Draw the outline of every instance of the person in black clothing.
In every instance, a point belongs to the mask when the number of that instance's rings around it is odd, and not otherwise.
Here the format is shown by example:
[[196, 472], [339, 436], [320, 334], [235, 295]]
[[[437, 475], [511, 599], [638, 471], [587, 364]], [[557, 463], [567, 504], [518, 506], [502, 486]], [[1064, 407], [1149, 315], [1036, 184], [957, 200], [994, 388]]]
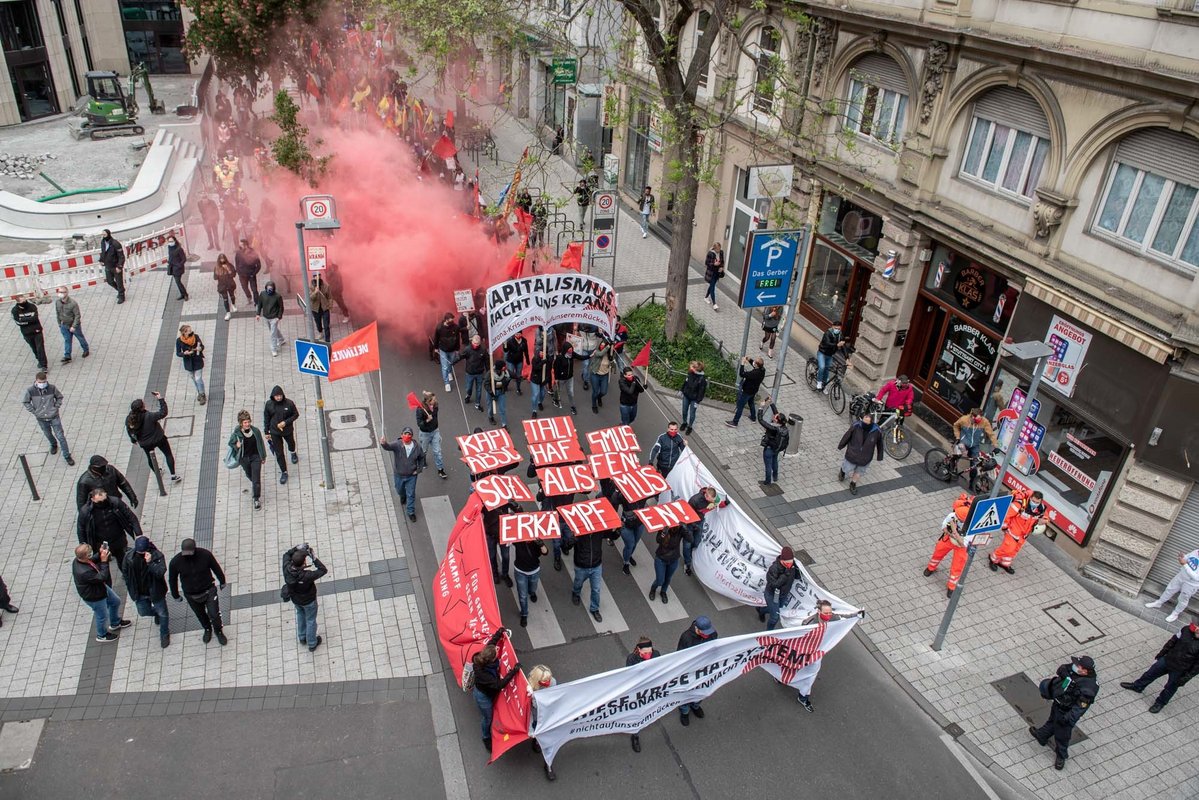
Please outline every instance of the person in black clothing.
[[[654, 648], [651, 639], [647, 636], [641, 636], [632, 652], [626, 658], [625, 667], [631, 667], [644, 661], [660, 656], [660, 652]], [[641, 753], [641, 744], [639, 734], [631, 734], [631, 745], [634, 752]]]
[[152, 617], [159, 626], [161, 648], [166, 648], [170, 645], [169, 613], [165, 600], [167, 589], [166, 578], [167, 568], [164, 554], [143, 534], [135, 539], [134, 550], [125, 554], [122, 571], [130, 598], [135, 603], [139, 616]]
[[1148, 686], [1162, 676], [1167, 676], [1167, 683], [1149, 708], [1150, 713], [1159, 713], [1169, 702], [1177, 691], [1199, 673], [1199, 614], [1191, 623], [1180, 630], [1178, 634], [1171, 636], [1158, 652], [1153, 663], [1136, 681], [1119, 683], [1121, 687], [1139, 693], [1143, 692]]
[[680, 427], [677, 422], [669, 421], [666, 432], [660, 435], [650, 450], [647, 460], [647, 464], [655, 467], [662, 476], [667, 476], [672, 469], [687, 445], [685, 438], [679, 435]]
[[757, 609], [759, 620], [767, 623], [767, 630], [772, 630], [779, 625], [780, 610], [790, 602], [793, 586], [796, 581], [805, 581], [796, 562], [792, 548], [784, 545], [781, 550], [780, 554], [768, 569], [764, 594], [766, 607]]
[[469, 404], [473, 399], [476, 410], [483, 411], [482, 405], [487, 369], [490, 362], [490, 356], [482, 341], [481, 335], [473, 335], [468, 346], [464, 348], [456, 357], [455, 361], [465, 361], [466, 391], [464, 402]]
[[121, 599], [112, 589], [109, 569], [110, 551], [106, 545], [95, 551], [85, 542], [75, 547], [75, 558], [71, 565], [75, 588], [83, 601], [93, 611], [97, 641], [108, 643], [117, 641], [120, 630], [132, 625], [131, 621], [123, 619], [120, 614]]
[[737, 427], [744, 410], [748, 409], [751, 422], [756, 422], [755, 399], [765, 377], [764, 361], [760, 358], [752, 359], [745, 357], [738, 369], [740, 380], [737, 395], [735, 414], [733, 419], [724, 423], [729, 427]]
[[[835, 620], [846, 619], [855, 616], [865, 617], [865, 610], [854, 613], [837, 613], [833, 611], [832, 603], [824, 598], [816, 602], [816, 611], [808, 616], [802, 621], [800, 625], [826, 624]], [[814, 708], [811, 702], [810, 695], [797, 692], [796, 701], [810, 713], [814, 713]]]
[[[180, 552], [173, 557], [168, 568], [170, 594], [176, 601], [180, 601], [180, 586], [189, 606], [204, 629], [203, 640], [206, 644], [211, 641], [214, 631], [220, 645], [225, 646], [228, 641], [223, 632], [223, 623], [219, 606], [218, 589], [225, 586], [226, 578], [221, 566], [209, 550], [197, 547], [194, 539], [185, 537], [180, 546]], [[215, 576], [217, 586], [212, 582]]]
[[185, 301], [190, 299], [186, 288], [181, 280], [185, 272], [186, 266], [186, 254], [174, 235], [169, 235], [167, 241], [168, 248], [167, 253], [168, 275], [172, 277], [179, 292], [178, 300]]
[[504, 628], [500, 628], [490, 638], [484, 647], [472, 657], [474, 680], [473, 695], [481, 715], [481, 728], [483, 744], [490, 753], [492, 744], [491, 729], [494, 705], [496, 699], [521, 669], [521, 665], [519, 661], [501, 678], [499, 673], [500, 665], [496, 645], [508, 631]]
[[76, 493], [77, 509], [81, 509], [89, 501], [91, 489], [103, 487], [109, 496], [118, 497], [123, 493], [132, 508], [137, 508], [139, 503], [136, 494], [124, 475], [107, 461], [103, 456], [93, 455], [90, 460], [88, 469], [80, 477], [77, 482]]
[[89, 501], [79, 510], [77, 518], [77, 539], [80, 544], [87, 544], [95, 552], [99, 552], [102, 545], [107, 544], [118, 568], [123, 572], [126, 549], [126, 535], [134, 539], [143, 534], [138, 518], [119, 497], [111, 496], [102, 488], [92, 488]]
[[139, 445], [146, 454], [152, 472], [157, 467], [151, 452], [157, 448], [163, 453], [172, 482], [179, 482], [182, 478], [176, 473], [174, 456], [160, 421], [168, 415], [168, 406], [158, 391], [151, 394], [157, 401], [159, 410], [152, 412], [148, 411], [143, 400], [139, 398], [131, 402], [130, 412], [126, 419], [126, 432], [132, 443]]
[[622, 506], [621, 517], [622, 525], [618, 533], [623, 543], [622, 554], [622, 572], [627, 575], [631, 574], [630, 566], [638, 566], [633, 555], [640, 540], [645, 526], [634, 512], [645, 507], [648, 498], [630, 503], [617, 491], [611, 501], [614, 507]]
[[442, 439], [438, 421], [439, 406], [434, 392], [424, 391], [419, 405], [414, 409], [417, 426], [417, 439], [423, 452], [427, 455], [432, 453], [439, 477], [443, 479], [448, 478], [445, 468], [442, 450]]
[[703, 488], [688, 499], [688, 503], [699, 516], [700, 520], [687, 526], [692, 536], [691, 542], [684, 540], [682, 550], [685, 574], [689, 576], [693, 575], [692, 564], [693, 551], [698, 548], [703, 538], [704, 518], [712, 511], [726, 507], [729, 503], [727, 498], [719, 498], [716, 488], [709, 486]]
[[572, 415], [577, 414], [577, 409], [575, 405], [573, 377], [574, 373], [574, 363], [576, 356], [572, 345], [568, 344], [557, 353], [553, 360], [553, 399], [555, 407], [562, 408], [560, 392], [561, 387], [565, 386]]
[[698, 406], [704, 399], [709, 381], [704, 373], [704, 365], [702, 361], [692, 361], [689, 366], [689, 371], [681, 390], [682, 400], [682, 429], [685, 434], [690, 434], [694, 432], [693, 426]]
[[451, 383], [453, 379], [453, 367], [462, 344], [461, 331], [455, 321], [453, 313], [448, 312], [444, 314], [441, 322], [434, 331], [432, 339], [440, 361], [442, 381], [445, 385], [445, 392], [451, 391]]
[[261, 269], [261, 261], [259, 256], [251, 246], [248, 239], [242, 238], [233, 263], [243, 291], [249, 304], [257, 305], [259, 296], [257, 277]]
[[286, 397], [282, 388], [277, 385], [272, 388], [271, 394], [264, 406], [262, 430], [266, 443], [274, 452], [280, 471], [279, 484], [286, 484], [288, 480], [288, 469], [284, 451], [285, 442], [290, 453], [291, 464], [297, 464], [299, 459], [296, 450], [295, 436], [293, 424], [299, 416], [295, 403]]
[[485, 535], [487, 541], [494, 582], [499, 584], [502, 580], [508, 588], [513, 586], [513, 581], [509, 573], [511, 551], [509, 545], [500, 543], [499, 538], [500, 517], [504, 514], [520, 512], [521, 508], [514, 504], [508, 504], [492, 510], [483, 509], [483, 523]]
[[825, 331], [818, 345], [816, 356], [818, 366], [816, 390], [821, 391], [828, 379], [829, 367], [838, 350], [845, 348], [847, 343], [841, 338], [842, 331], [840, 324], [834, 324]]
[[227, 446], [232, 448], [237, 452], [239, 465], [251, 483], [253, 505], [255, 510], [261, 509], [261, 466], [266, 452], [266, 448], [261, 432], [252, 426], [252, 418], [249, 411], [243, 409], [237, 414], [238, 428], [233, 431], [227, 442]]
[[585, 229], [587, 211], [590, 204], [592, 190], [586, 179], [581, 179], [573, 190], [578, 208], [580, 223], [580, 230]]
[[648, 593], [649, 600], [655, 600], [660, 589], [661, 602], [669, 603], [668, 591], [672, 577], [679, 564], [682, 544], [684, 540], [690, 543], [694, 540], [692, 534], [687, 526], [680, 525], [662, 529], [656, 532], [655, 539], [657, 546], [654, 560], [655, 578]]
[[509, 367], [509, 372], [514, 383], [518, 395], [523, 394], [521, 388], [524, 367], [530, 363], [528, 344], [521, 331], [517, 331], [515, 335], [505, 342], [503, 349], [505, 360]]
[[532, 418], [537, 418], [539, 412], [544, 410], [544, 399], [548, 388], [552, 385], [553, 375], [550, 361], [545, 356], [539, 346], [531, 362], [529, 380], [531, 387], [531, 400]]
[[1041, 692], [1043, 697], [1052, 701], [1050, 716], [1040, 728], [1029, 726], [1029, 733], [1043, 746], [1047, 746], [1050, 736], [1054, 739], [1055, 769], [1062, 770], [1068, 757], [1068, 748], [1074, 727], [1095, 701], [1098, 691], [1097, 674], [1094, 660], [1089, 655], [1071, 657], [1071, 663], [1059, 665], [1055, 675], [1041, 682]]
[[[765, 479], [760, 483], [764, 486], [772, 485], [778, 478], [778, 461], [781, 453], [785, 452], [789, 442], [789, 434], [786, 416], [776, 408], [768, 397], [766, 404], [760, 409], [758, 419], [759, 423], [765, 432], [762, 438], [761, 442], [765, 472]], [[767, 416], [766, 409], [769, 408], [771, 413]]]
[[590, 595], [589, 610], [596, 622], [602, 622], [603, 617], [599, 609], [601, 600], [603, 544], [605, 539], [611, 541], [618, 537], [618, 531], [611, 531], [570, 538], [562, 542], [562, 552], [569, 554], [574, 550], [574, 578], [572, 588], [572, 603], [577, 606], [581, 605], [581, 592], [584, 581], [590, 581]]
[[43, 329], [41, 325], [39, 313], [33, 299], [35, 295], [27, 295], [22, 297], [16, 302], [11, 310], [11, 314], [25, 341], [35, 357], [39, 369], [45, 372], [48, 368], [47, 356], [45, 351]]
[[849, 490], [853, 494], [857, 494], [857, 484], [865, 474], [873, 456], [879, 461], [883, 461], [883, 435], [878, 426], [874, 424], [872, 412], [866, 412], [859, 420], [852, 423], [839, 442], [838, 449], [845, 449], [845, 456], [838, 474], [838, 480], [843, 481], [848, 474], [850, 478]]
[[[12, 604], [9, 591], [2, 577], [0, 577], [0, 609], [15, 614], [19, 612], [19, 608]], [[3, 627], [3, 619], [0, 615], [0, 627]]]
[[103, 265], [105, 273], [105, 282], [117, 291], [117, 305], [125, 302], [124, 268], [126, 256], [123, 246], [113, 237], [109, 229], [103, 229], [102, 234], [99, 261]]
[[637, 414], [637, 405], [640, 394], [645, 391], [645, 387], [636, 376], [632, 367], [626, 366], [617, 382], [617, 386], [619, 394], [619, 407], [621, 423], [625, 425], [630, 425], [635, 421]]
[[[316, 618], [318, 606], [316, 581], [327, 574], [328, 570], [308, 547], [304, 546], [295, 550], [285, 568], [285, 582], [290, 591], [290, 598], [295, 608], [298, 643], [308, 646], [309, 653], [314, 651], [323, 643], [323, 637], [317, 635], [317, 623]], [[314, 568], [308, 570], [307, 565], [309, 557]]]
[[512, 544], [515, 577], [521, 628], [527, 626], [528, 612], [528, 602], [537, 602], [538, 597], [537, 592], [540, 576], [540, 559], [549, 553], [549, 549], [543, 541], [521, 541]]
[[[680, 636], [675, 652], [705, 643], [718, 638], [718, 634], [711, 621], [707, 616], [699, 616], [693, 622]], [[700, 702], [683, 703], [679, 708], [682, 725], [686, 726], [690, 725], [690, 715], [694, 714], [696, 718], [703, 719], [705, 715]]]
[[496, 424], [496, 415], [498, 414], [500, 427], [507, 428], [506, 409], [506, 393], [511, 377], [505, 361], [498, 359], [494, 363], [494, 369], [485, 385], [488, 398], [488, 419], [491, 424]]

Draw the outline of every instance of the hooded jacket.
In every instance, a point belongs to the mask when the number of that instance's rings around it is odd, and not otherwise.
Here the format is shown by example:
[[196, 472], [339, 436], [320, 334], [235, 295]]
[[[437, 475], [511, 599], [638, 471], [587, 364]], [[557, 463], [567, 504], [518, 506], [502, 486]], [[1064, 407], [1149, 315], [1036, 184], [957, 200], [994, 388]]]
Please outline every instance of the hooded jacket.
[[196, 596], [206, 593], [212, 585], [214, 576], [222, 587], [226, 582], [226, 577], [218, 562], [208, 549], [197, 547], [191, 556], [180, 552], [173, 557], [169, 564], [169, 583], [172, 597], [179, 599], [180, 584], [185, 595]]
[[135, 538], [143, 534], [138, 518], [119, 497], [110, 495], [104, 503], [99, 505], [90, 500], [80, 509], [77, 520], [77, 538], [79, 543], [89, 545], [93, 551], [98, 553], [103, 542], [108, 541], [112, 552], [119, 555], [126, 548], [125, 535]]
[[56, 318], [59, 325], [64, 325], [70, 328], [78, 327], [81, 323], [81, 310], [77, 302], [71, 296], [67, 295], [56, 298], [54, 305], [56, 314]]
[[[299, 416], [297, 408], [294, 402], [287, 398], [280, 386], [276, 385], [272, 389], [269, 397], [264, 406], [262, 431], [268, 436], [281, 435], [286, 437], [292, 435], [294, 422]], [[276, 395], [282, 396], [282, 400], [278, 401], [274, 399]], [[284, 426], [281, 431], [277, 425], [282, 422]]]
[[623, 406], [633, 406], [637, 405], [639, 394], [644, 391], [644, 387], [635, 375], [630, 379], [626, 379], [623, 375], [617, 380], [617, 386], [619, 394], [619, 404]]
[[422, 403], [414, 411], [419, 432], [430, 433], [436, 431], [438, 427], [439, 406], [435, 405], [431, 408]]
[[688, 400], [695, 402], [702, 402], [705, 396], [708, 384], [708, 380], [705, 374], [701, 371], [697, 372], [690, 372], [684, 382], [682, 389], [682, 396]]
[[326, 575], [328, 571], [324, 564], [313, 555], [311, 559], [315, 569], [310, 570], [305, 567], [298, 567], [289, 562], [285, 568], [285, 581], [291, 590], [291, 601], [297, 606], [307, 605], [315, 601], [317, 597], [317, 590], [315, 581]]
[[537, 355], [532, 359], [529, 378], [530, 383], [543, 386], [551, 384], [553, 372], [549, 361], [543, 356]]
[[151, 542], [148, 551], [151, 555], [150, 562], [145, 561], [144, 554], [131, 549], [125, 553], [123, 574], [130, 599], [136, 601], [143, 598], [153, 601], [158, 601], [165, 598], [167, 591], [166, 575], [167, 569], [165, 555]]
[[576, 537], [569, 542], [564, 540], [562, 547], [563, 552], [568, 553], [573, 552], [573, 562], [576, 568], [585, 569], [597, 567], [602, 564], [604, 544], [605, 539], [611, 541], [618, 537], [618, 531], [597, 533]]
[[668, 562], [679, 560], [681, 544], [685, 540], [690, 544], [693, 540], [693, 536], [688, 527], [680, 525], [658, 531], [655, 535], [655, 541], [657, 545], [655, 553], [655, 558]]
[[11, 310], [11, 314], [23, 336], [27, 338], [40, 334], [43, 330], [40, 321], [39, 313], [35, 304], [26, 299], [15, 304]]
[[253, 248], [249, 247], [243, 249], [239, 248], [235, 254], [234, 263], [235, 270], [237, 274], [248, 278], [257, 275], [261, 268], [261, 262], [259, 256]]
[[46, 388], [39, 388], [34, 384], [26, 388], [22, 398], [22, 403], [25, 409], [41, 420], [50, 420], [58, 417], [63, 402], [64, 396], [53, 384], [47, 383]]
[[110, 497], [118, 497], [123, 493], [131, 505], [136, 506], [138, 502], [136, 495], [126, 478], [117, 468], [106, 462], [100, 469], [99, 474], [89, 467], [78, 480], [76, 490], [77, 509], [81, 509], [89, 501], [91, 491], [96, 488], [104, 488]]
[[283, 297], [275, 288], [273, 283], [268, 283], [265, 290], [258, 295], [256, 306], [257, 314], [267, 319], [281, 319], [284, 314], [284, 308]]
[[158, 410], [154, 411], [147, 410], [139, 429], [135, 431], [126, 427], [126, 432], [132, 442], [146, 449], [155, 447], [166, 438], [160, 423], [168, 414], [168, 408], [165, 399], [158, 397]]
[[868, 426], [859, 419], [853, 423], [845, 433], [838, 444], [838, 449], [845, 449], [845, 458], [849, 463], [859, 466], [866, 466], [875, 458], [880, 461], [883, 459], [883, 439], [881, 429], [873, 422]]
[[1181, 674], [1182, 678], [1188, 681], [1199, 673], [1199, 638], [1196, 625], [1189, 625], [1182, 628], [1179, 633], [1169, 639], [1157, 654], [1156, 658], [1164, 658], [1167, 670], [1172, 674]]
[[99, 260], [104, 267], [109, 270], [123, 266], [125, 262], [125, 252], [123, 246], [115, 238], [111, 236], [101, 239], [100, 252]]
[[406, 447], [402, 439], [397, 439], [393, 442], [386, 442], [381, 445], [383, 449], [393, 453], [394, 474], [400, 477], [409, 477], [417, 475], [426, 467], [426, 456], [419, 443], [414, 438], [410, 443], [412, 447], [411, 452], [407, 452]]
[[572, 350], [569, 353], [564, 351], [559, 353], [554, 357], [552, 366], [554, 377], [556, 381], [569, 381], [573, 379], [574, 371], [574, 361], [577, 357]]
[[488, 395], [495, 397], [505, 394], [511, 379], [511, 373], [506, 369], [493, 369], [494, 376], [485, 381], [485, 387]]
[[435, 330], [434, 335], [434, 340], [436, 345], [439, 350], [445, 353], [456, 353], [459, 349], [461, 345], [461, 332], [459, 328], [452, 319], [450, 321], [439, 324]]
[[515, 335], [504, 343], [503, 349], [505, 360], [510, 364], [523, 365], [530, 362], [529, 353], [528, 342], [522, 335], [519, 339]]

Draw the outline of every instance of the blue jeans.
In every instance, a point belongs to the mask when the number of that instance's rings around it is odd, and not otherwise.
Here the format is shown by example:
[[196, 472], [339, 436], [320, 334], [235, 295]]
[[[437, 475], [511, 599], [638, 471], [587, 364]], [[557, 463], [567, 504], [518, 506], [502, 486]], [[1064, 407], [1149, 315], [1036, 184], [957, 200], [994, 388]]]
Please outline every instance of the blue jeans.
[[524, 366], [523, 362], [514, 362], [508, 361], [508, 370], [511, 377], [511, 382], [519, 392], [521, 388], [521, 383], [523, 379], [523, 373], [522, 371]]
[[784, 606], [790, 601], [790, 594], [781, 595], [776, 591], [772, 591], [768, 589], [764, 593], [766, 605], [765, 610], [759, 610], [759, 618], [767, 622], [767, 630], [772, 630], [778, 626], [780, 618], [779, 608]]
[[589, 384], [591, 379], [590, 364], [590, 355], [582, 361], [580, 373], [583, 384]]
[[510, 564], [511, 549], [510, 545], [500, 544], [498, 538], [487, 537], [490, 561], [492, 569], [493, 576], [507, 576], [509, 572]]
[[[487, 410], [490, 418], [498, 417], [500, 426], [506, 427], [506, 393], [493, 396], [489, 395], [489, 403]], [[489, 404], [494, 401], [494, 408]]]
[[538, 411], [538, 406], [544, 402], [545, 392], [545, 384], [531, 383], [531, 411], [535, 413]]
[[96, 636], [101, 637], [106, 635], [110, 628], [117, 628], [121, 620], [120, 610], [121, 600], [111, 587], [106, 587], [106, 598], [94, 601], [84, 601], [93, 611], [95, 624]]
[[640, 215], [641, 219], [641, 229], [644, 234], [648, 235], [649, 223], [650, 214], [642, 212]]
[[555, 384], [554, 395], [556, 403], [560, 404], [561, 400], [561, 388], [565, 387], [569, 405], [573, 408], [575, 405], [575, 401], [573, 377], [572, 378], [560, 380]]
[[640, 539], [642, 525], [638, 522], [637, 527], [633, 529], [623, 526], [620, 531], [620, 535], [624, 545], [622, 556], [624, 564], [628, 564], [634, 553], [636, 546]]
[[662, 559], [655, 556], [654, 562], [655, 574], [655, 579], [651, 587], [659, 587], [664, 593], [668, 589], [673, 575], [679, 566], [679, 558], [668, 561]]
[[405, 503], [406, 507], [406, 513], [410, 515], [415, 514], [415, 497], [417, 476], [406, 476], [394, 475], [394, 484], [397, 493]]
[[600, 600], [600, 589], [602, 577], [602, 565], [586, 568], [575, 567], [575, 573], [572, 590], [572, 595], [579, 596], [585, 581], [590, 581], [590, 611], [595, 612], [599, 610]]
[[455, 354], [451, 352], [447, 352], [439, 349], [438, 351], [440, 362], [442, 383], [451, 383], [453, 372], [453, 361]]
[[694, 523], [688, 526], [692, 536], [692, 540], [690, 543], [684, 538], [682, 542], [682, 549], [683, 561], [685, 565], [691, 566], [693, 551], [698, 548], [702, 541], [703, 531], [703, 524], [702, 520], [698, 523]]
[[160, 638], [165, 639], [169, 636], [169, 613], [165, 597], [155, 601], [148, 597], [136, 599], [135, 603], [139, 616], [148, 617], [158, 616], [158, 622], [160, 630]]
[[598, 400], [607, 394], [609, 382], [609, 375], [592, 375], [591, 386], [591, 398], [593, 408], [597, 408]]
[[779, 453], [774, 449], [766, 446], [763, 450], [763, 459], [765, 470], [765, 483], [772, 483], [778, 480], [778, 465]]
[[205, 394], [205, 386], [203, 378], [203, 370], [201, 369], [194, 371], [188, 371], [189, 378], [191, 379], [196, 389], [198, 394]]
[[70, 454], [69, 447], [66, 440], [60, 417], [57, 415], [48, 420], [39, 418], [36, 419], [44, 434], [50, 443], [52, 448], [57, 445], [61, 447], [62, 454], [65, 459], [70, 459]]
[[441, 437], [440, 430], [438, 429], [430, 432], [418, 431], [418, 441], [423, 451], [427, 454], [432, 452], [437, 470], [444, 470], [444, 464], [441, 443]]
[[311, 647], [315, 647], [317, 636], [317, 623], [316, 619], [318, 603], [315, 598], [311, 603], [304, 605], [295, 605], [296, 624], [298, 641]]
[[701, 705], [700, 701], [699, 702], [685, 703], [680, 706], [679, 709], [681, 716], [685, 718], [690, 714], [692, 710], [699, 709]]
[[1166, 666], [1165, 658], [1158, 658], [1134, 683], [1138, 691], [1143, 691], [1147, 686], [1163, 676], [1168, 676], [1166, 684], [1156, 698], [1155, 703], [1165, 706], [1174, 695], [1180, 687], [1179, 683], [1183, 673], [1170, 673]]
[[485, 740], [491, 740], [491, 731], [493, 712], [493, 700], [477, 688], [473, 690], [473, 695], [481, 715], [481, 726], [482, 738]]
[[714, 278], [708, 282], [708, 288], [705, 294], [705, 298], [710, 298], [713, 304], [717, 304], [717, 299], [715, 289], [717, 282], [720, 278]]
[[485, 375], [481, 373], [477, 374], [466, 373], [466, 389], [465, 402], [470, 402], [473, 398], [477, 404], [482, 405], [485, 380]]
[[73, 334], [70, 330], [68, 326], [60, 324], [60, 331], [64, 340], [64, 358], [71, 358], [72, 354], [72, 342], [73, 338], [77, 338], [84, 354], [90, 353], [90, 347], [85, 337], [80, 323], [76, 325]]
[[518, 596], [519, 613], [521, 617], [528, 617], [528, 599], [530, 593], [536, 593], [538, 587], [540, 576], [540, 568], [537, 571], [531, 574], [527, 574], [517, 570], [515, 572], [515, 580]]
[[635, 421], [637, 414], [637, 405], [622, 405], [619, 406], [621, 423], [625, 425], [630, 425]]
[[827, 383], [829, 367], [832, 361], [832, 356], [823, 354], [822, 352], [817, 351], [816, 356], [818, 367], [817, 382], [820, 384]]
[[698, 401], [692, 400], [682, 397], [682, 416], [680, 421], [680, 425], [689, 427], [693, 425], [696, 415], [698, 405]]
[[741, 418], [743, 411], [748, 410], [750, 421], [757, 422], [757, 414], [754, 404], [754, 396], [739, 390], [737, 394], [737, 398], [734, 418], [732, 421], [734, 425], [738, 424]]

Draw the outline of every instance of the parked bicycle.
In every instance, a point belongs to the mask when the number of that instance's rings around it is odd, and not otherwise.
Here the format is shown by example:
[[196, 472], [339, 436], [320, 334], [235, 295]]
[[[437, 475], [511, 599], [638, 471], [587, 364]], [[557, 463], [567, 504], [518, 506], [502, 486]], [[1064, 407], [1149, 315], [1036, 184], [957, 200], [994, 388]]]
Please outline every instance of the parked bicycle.
[[[849, 366], [849, 359], [855, 349], [848, 344], [833, 356], [828, 371], [828, 378], [823, 389], [829, 400], [831, 409], [838, 415], [843, 413], [846, 407], [846, 399], [843, 379]], [[816, 391], [817, 379], [819, 368], [817, 359], [813, 356], [807, 360], [805, 372], [806, 381], [811, 391]]]
[[[925, 469], [932, 477], [947, 483], [959, 480], [974, 471], [976, 477], [971, 481], [967, 480], [970, 493], [979, 494], [989, 493], [998, 477], [999, 465], [993, 454], [983, 453], [976, 457], [971, 457], [963, 446], [958, 443], [950, 453], [939, 447], [930, 448], [925, 457]], [[961, 466], [964, 459], [966, 466]]]
[[902, 409], [887, 410], [871, 393], [864, 393], [855, 396], [849, 404], [851, 414], [856, 420], [867, 413], [872, 413], [876, 423], [883, 432], [884, 450], [892, 457], [899, 460], [906, 458], [911, 453], [912, 445], [906, 434], [903, 423], [904, 413]]

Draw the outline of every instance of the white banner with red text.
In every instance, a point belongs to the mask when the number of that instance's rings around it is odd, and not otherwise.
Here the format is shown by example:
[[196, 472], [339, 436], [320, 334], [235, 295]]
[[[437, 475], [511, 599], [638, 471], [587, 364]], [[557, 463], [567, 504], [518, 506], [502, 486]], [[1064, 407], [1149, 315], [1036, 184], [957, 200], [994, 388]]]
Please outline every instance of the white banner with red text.
[[609, 284], [590, 275], [574, 273], [558, 273], [519, 278], [492, 286], [486, 290], [486, 310], [489, 347], [493, 352], [517, 332], [533, 326], [550, 326], [562, 323], [576, 323], [592, 325], [609, 338], [613, 336], [617, 310], [616, 294]]

